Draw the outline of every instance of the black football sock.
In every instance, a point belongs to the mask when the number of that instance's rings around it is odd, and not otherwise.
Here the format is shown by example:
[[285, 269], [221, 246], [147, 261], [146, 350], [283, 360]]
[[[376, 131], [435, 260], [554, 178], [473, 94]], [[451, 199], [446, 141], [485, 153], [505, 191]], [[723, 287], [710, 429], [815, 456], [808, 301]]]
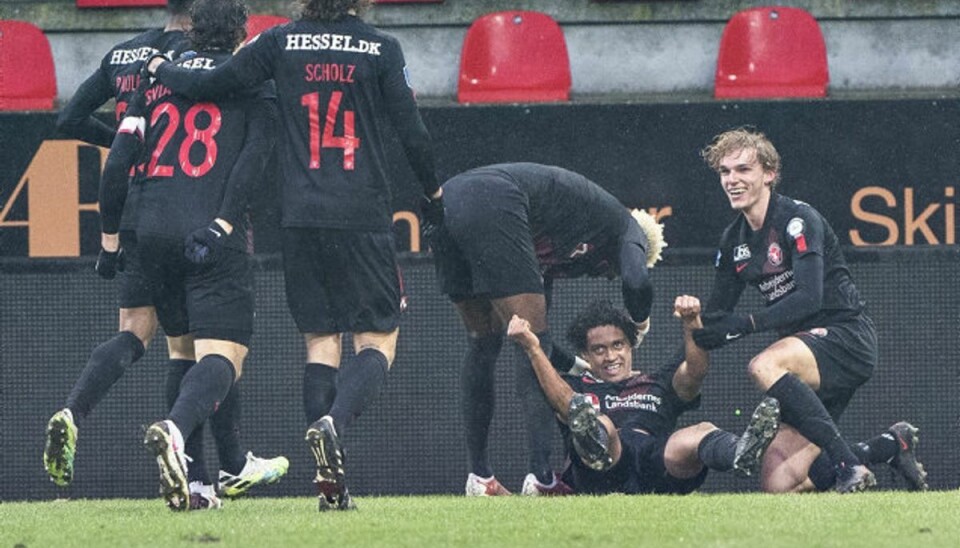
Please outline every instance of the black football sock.
[[363, 350], [342, 366], [342, 370], [338, 373], [338, 383], [336, 396], [332, 408], [328, 414], [333, 419], [338, 435], [342, 435], [345, 430], [375, 400], [386, 380], [388, 368], [387, 357], [377, 349], [369, 348]]
[[168, 411], [172, 409], [180, 393], [180, 388], [183, 378], [186, 373], [196, 362], [192, 360], [178, 359], [169, 359], [167, 363], [167, 374], [165, 386], [165, 399]]
[[[525, 352], [519, 352], [521, 358], [517, 360], [516, 382], [518, 399], [520, 399], [526, 426], [529, 455], [528, 468], [541, 484], [550, 484], [553, 480], [553, 472], [550, 462], [550, 456], [556, 424], [555, 414], [541, 388], [531, 363]], [[551, 355], [553, 346], [549, 332], [537, 333], [542, 349], [547, 356]]]
[[[184, 452], [191, 460], [188, 470], [188, 482], [211, 483], [204, 456], [203, 428], [196, 428], [184, 441]], [[192, 360], [178, 359], [169, 359], [167, 363], [167, 374], [165, 386], [165, 398], [168, 411], [172, 408], [178, 397], [182, 380], [187, 371], [196, 363]]]
[[703, 438], [698, 446], [698, 455], [701, 462], [707, 467], [713, 470], [724, 472], [732, 469], [738, 440], [737, 436], [729, 432], [718, 429], [710, 432]]
[[809, 469], [807, 474], [817, 491], [826, 491], [830, 490], [835, 486], [837, 479], [836, 470], [827, 455], [822, 451], [819, 456], [814, 460]]
[[789, 373], [784, 375], [767, 390], [767, 394], [779, 400], [781, 407], [781, 421], [792, 426], [802, 435], [825, 451], [834, 467], [848, 469], [861, 463], [852, 451], [848, 443], [842, 438], [836, 425], [813, 390], [794, 375]]
[[93, 350], [88, 361], [67, 398], [65, 407], [70, 409], [77, 424], [91, 412], [123, 374], [127, 367], [141, 358], [145, 350], [144, 345], [137, 336], [128, 331], [122, 331]]
[[240, 387], [239, 382], [234, 382], [227, 395], [210, 418], [211, 431], [216, 442], [220, 468], [231, 474], [236, 475], [240, 473], [246, 464], [246, 457], [241, 447], [240, 440], [240, 428], [241, 408]]
[[883, 433], [864, 442], [857, 443], [852, 446], [853, 451], [863, 464], [889, 463], [895, 457], [899, 454], [899, 444], [894, 435], [888, 432]]
[[561, 374], [566, 374], [575, 364], [575, 356], [570, 352], [556, 344], [553, 344], [552, 351], [549, 355], [550, 362], [557, 371]]
[[228, 393], [235, 378], [235, 370], [230, 361], [222, 355], [211, 354], [204, 357], [186, 372], [180, 387], [180, 394], [168, 416], [177, 426], [185, 437], [189, 437], [206, 419], [212, 415]]
[[302, 387], [303, 393], [303, 404], [308, 426], [329, 413], [336, 395], [336, 386], [338, 369], [326, 364], [318, 363], [306, 363], [304, 370], [303, 383]]
[[488, 459], [488, 437], [495, 406], [494, 374], [497, 359], [503, 345], [503, 334], [498, 333], [477, 337], [468, 337], [468, 348], [461, 371], [460, 379], [461, 411], [464, 422], [470, 472], [482, 477], [492, 477], [493, 472]]

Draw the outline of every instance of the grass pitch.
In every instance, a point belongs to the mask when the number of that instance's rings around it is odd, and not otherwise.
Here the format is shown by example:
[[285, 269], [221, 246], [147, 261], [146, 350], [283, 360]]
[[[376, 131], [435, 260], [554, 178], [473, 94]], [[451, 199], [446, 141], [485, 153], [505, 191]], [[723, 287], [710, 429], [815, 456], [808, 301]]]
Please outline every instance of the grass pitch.
[[960, 545], [960, 491], [919, 493], [885, 492], [845, 495], [696, 494], [688, 496], [623, 496], [544, 498], [508, 497], [484, 499], [447, 496], [415, 497], [358, 497], [359, 511], [318, 513], [313, 498], [254, 498], [226, 501], [222, 511], [170, 512], [160, 500], [72, 500], [0, 503], [0, 548], [135, 546], [190, 546], [259, 547], [315, 546], [466, 547], [583, 546], [730, 547], [955, 547]]

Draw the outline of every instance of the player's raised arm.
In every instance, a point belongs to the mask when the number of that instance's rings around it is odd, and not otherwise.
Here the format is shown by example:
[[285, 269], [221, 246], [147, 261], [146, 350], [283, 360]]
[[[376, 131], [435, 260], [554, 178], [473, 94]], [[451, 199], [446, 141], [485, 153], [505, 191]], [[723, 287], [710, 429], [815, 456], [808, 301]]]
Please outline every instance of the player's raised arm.
[[709, 364], [709, 356], [707, 351], [697, 345], [693, 338], [692, 333], [702, 326], [700, 315], [701, 303], [697, 297], [686, 295], [680, 295], [675, 300], [674, 315], [682, 320], [683, 330], [685, 360], [677, 369], [672, 381], [674, 389], [681, 398], [687, 401], [691, 401], [699, 395]]
[[540, 341], [533, 332], [528, 321], [514, 314], [508, 326], [507, 335], [521, 346], [529, 357], [540, 384], [551, 406], [563, 421], [567, 420], [569, 402], [575, 393], [565, 381], [561, 378], [540, 346]]
[[272, 29], [268, 29], [253, 42], [239, 50], [236, 55], [212, 70], [193, 70], [179, 66], [160, 55], [153, 56], [147, 62], [146, 71], [176, 92], [195, 99], [206, 100], [219, 98], [231, 92], [250, 89], [273, 77], [273, 65], [269, 58], [279, 55], [272, 46], [268, 35]]

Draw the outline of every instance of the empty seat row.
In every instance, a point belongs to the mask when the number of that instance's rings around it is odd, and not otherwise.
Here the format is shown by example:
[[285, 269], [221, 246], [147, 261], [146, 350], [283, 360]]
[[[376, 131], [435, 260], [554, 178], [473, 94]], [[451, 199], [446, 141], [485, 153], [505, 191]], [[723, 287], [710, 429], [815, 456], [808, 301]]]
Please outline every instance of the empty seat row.
[[[491, 13], [477, 18], [467, 31], [461, 52], [457, 94], [460, 103], [542, 102], [569, 100], [571, 84], [570, 62], [563, 31], [548, 14], [518, 10]], [[829, 78], [825, 44], [818, 22], [804, 9], [778, 6], [750, 8], [736, 13], [726, 24], [720, 41], [714, 84], [714, 97], [725, 98], [826, 97]], [[41, 30], [27, 22], [0, 19], [0, 110], [50, 110], [57, 93], [55, 72], [49, 42]], [[269, 15], [252, 15], [248, 22], [248, 37], [253, 37], [266, 29], [290, 21], [284, 17]], [[418, 0], [436, 2], [443, 0]]]

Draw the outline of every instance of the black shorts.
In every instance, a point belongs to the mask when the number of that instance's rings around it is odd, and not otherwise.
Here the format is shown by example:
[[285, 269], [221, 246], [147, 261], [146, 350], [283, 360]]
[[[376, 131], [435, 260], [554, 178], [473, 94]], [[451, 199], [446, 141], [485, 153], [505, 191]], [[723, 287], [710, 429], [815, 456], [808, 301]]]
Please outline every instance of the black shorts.
[[872, 376], [873, 370], [878, 361], [878, 344], [874, 324], [870, 318], [861, 313], [853, 318], [822, 327], [813, 328], [793, 334], [810, 348], [816, 358], [820, 379], [820, 389], [816, 392], [834, 421], [839, 420], [856, 390]]
[[543, 280], [535, 250], [527, 213], [527, 196], [511, 181], [496, 176], [457, 176], [444, 184], [444, 196], [445, 220], [433, 248], [438, 281], [442, 292], [456, 302], [476, 297], [493, 299], [527, 293], [544, 293]]
[[392, 233], [322, 228], [284, 228], [282, 232], [283, 255], [286, 295], [289, 308], [300, 333], [390, 332], [398, 327], [401, 308], [401, 281]]
[[175, 239], [149, 236], [133, 237], [129, 234], [121, 239], [126, 259], [124, 278], [121, 284], [121, 307], [154, 306], [161, 326], [167, 336], [175, 337], [190, 333], [197, 339], [225, 340], [248, 346], [253, 330], [254, 301], [252, 268], [249, 255], [232, 249], [223, 249], [219, 259], [214, 264], [198, 266], [185, 259], [182, 242]]
[[579, 494], [589, 494], [623, 493], [628, 494], [689, 494], [703, 485], [709, 471], [705, 466], [699, 474], [691, 478], [681, 479], [669, 475], [664, 465], [664, 454], [667, 438], [661, 438], [629, 429], [620, 429], [620, 436], [622, 451], [621, 458], [613, 468], [604, 472], [598, 472], [586, 466], [575, 452], [571, 452], [570, 464], [561, 478]]

